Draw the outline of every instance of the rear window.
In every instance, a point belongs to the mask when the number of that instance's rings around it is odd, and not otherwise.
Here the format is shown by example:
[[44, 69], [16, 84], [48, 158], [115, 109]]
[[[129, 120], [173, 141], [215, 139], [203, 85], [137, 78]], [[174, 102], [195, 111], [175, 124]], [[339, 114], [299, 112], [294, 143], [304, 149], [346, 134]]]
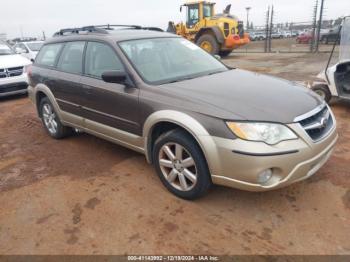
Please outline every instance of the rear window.
[[60, 44], [50, 44], [43, 46], [41, 50], [35, 60], [35, 63], [41, 65], [52, 67], [55, 66], [55, 63], [58, 55], [63, 45], [64, 44], [58, 43]]

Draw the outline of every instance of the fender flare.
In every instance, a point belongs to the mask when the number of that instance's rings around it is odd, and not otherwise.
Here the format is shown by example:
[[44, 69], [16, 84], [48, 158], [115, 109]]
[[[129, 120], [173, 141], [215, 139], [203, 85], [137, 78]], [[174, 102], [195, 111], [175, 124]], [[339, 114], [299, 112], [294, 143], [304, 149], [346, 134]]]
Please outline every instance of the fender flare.
[[211, 27], [204, 27], [199, 30], [195, 37], [195, 42], [207, 31], [211, 31], [214, 35], [219, 43], [222, 44], [225, 42], [225, 39], [223, 34], [218, 26], [215, 26]]
[[197, 120], [185, 113], [171, 110], [162, 110], [154, 113], [149, 116], [144, 123], [143, 132], [145, 153], [147, 161], [151, 164], [151, 156], [152, 152], [150, 151], [151, 147], [149, 143], [154, 127], [159, 123], [164, 122], [169, 122], [177, 125], [181, 127], [191, 134], [194, 138], [200, 147], [206, 159], [210, 171], [211, 170], [216, 170], [216, 167], [220, 162], [218, 158], [218, 154], [216, 145], [211, 135], [207, 131]]
[[39, 116], [39, 110], [37, 102], [38, 93], [41, 92], [45, 94], [48, 98], [53, 106], [60, 119], [62, 119], [61, 116], [61, 111], [59, 106], [53, 94], [49, 88], [45, 85], [43, 84], [39, 84], [34, 88], [33, 89], [33, 97], [32, 95], [33, 103], [36, 105], [38, 114]]

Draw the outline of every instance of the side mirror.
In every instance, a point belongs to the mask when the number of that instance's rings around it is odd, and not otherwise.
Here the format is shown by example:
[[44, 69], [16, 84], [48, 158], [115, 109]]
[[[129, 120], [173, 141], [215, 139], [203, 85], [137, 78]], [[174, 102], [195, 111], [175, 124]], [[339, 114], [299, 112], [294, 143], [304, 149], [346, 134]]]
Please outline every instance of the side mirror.
[[181, 4], [180, 8], [180, 12], [182, 12], [182, 8], [183, 6]]
[[112, 83], [125, 84], [127, 78], [127, 74], [123, 71], [116, 70], [114, 71], [107, 71], [103, 73], [102, 74], [102, 80], [108, 83]]

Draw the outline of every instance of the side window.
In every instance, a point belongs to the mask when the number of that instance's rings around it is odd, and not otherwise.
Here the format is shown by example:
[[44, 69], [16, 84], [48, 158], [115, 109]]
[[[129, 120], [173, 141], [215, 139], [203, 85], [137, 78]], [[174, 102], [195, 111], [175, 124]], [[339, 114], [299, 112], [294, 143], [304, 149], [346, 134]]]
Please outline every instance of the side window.
[[53, 67], [54, 66], [55, 66], [56, 59], [63, 45], [63, 44], [59, 43], [61, 44], [50, 44], [43, 46], [36, 58], [35, 61], [36, 64]]
[[107, 71], [118, 70], [124, 70], [122, 63], [111, 47], [105, 44], [96, 42], [89, 42], [86, 50], [85, 67], [85, 74], [92, 77], [101, 78], [102, 73]]
[[18, 46], [26, 52], [28, 53], [28, 49], [27, 48], [23, 43], [19, 43]]
[[211, 5], [204, 5], [203, 8], [203, 15], [205, 18], [213, 16], [212, 15], [211, 11], [212, 11]]
[[84, 53], [85, 42], [79, 41], [75, 42], [70, 42], [66, 44], [63, 50], [58, 63], [57, 68], [62, 71], [74, 74], [80, 74], [82, 73], [83, 51]]

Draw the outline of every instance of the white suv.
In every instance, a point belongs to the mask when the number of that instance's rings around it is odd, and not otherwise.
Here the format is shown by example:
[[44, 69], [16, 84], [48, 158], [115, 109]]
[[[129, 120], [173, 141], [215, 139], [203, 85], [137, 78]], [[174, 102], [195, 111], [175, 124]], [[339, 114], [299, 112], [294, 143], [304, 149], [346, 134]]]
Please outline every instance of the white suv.
[[15, 53], [6, 43], [0, 41], [0, 97], [17, 94], [26, 93], [28, 85], [27, 74], [28, 66], [32, 64], [28, 59], [20, 55]]
[[25, 57], [34, 62], [35, 58], [42, 46], [44, 42], [42, 41], [33, 41], [29, 42], [20, 42], [16, 44], [15, 45], [13, 48], [14, 49], [16, 53], [20, 54]]

